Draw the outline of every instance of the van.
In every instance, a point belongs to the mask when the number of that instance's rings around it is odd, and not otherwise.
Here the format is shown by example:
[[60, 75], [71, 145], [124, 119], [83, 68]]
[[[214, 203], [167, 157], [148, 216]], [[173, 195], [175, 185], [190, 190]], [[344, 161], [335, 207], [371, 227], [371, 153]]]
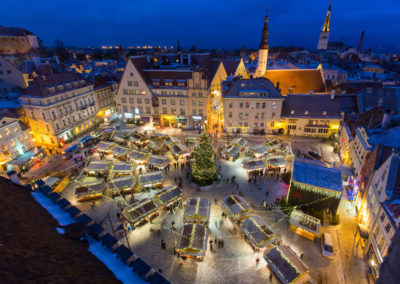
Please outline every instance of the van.
[[333, 246], [332, 235], [328, 233], [323, 233], [321, 239], [321, 244], [322, 254], [325, 258], [329, 259], [333, 259], [334, 257], [334, 251]]

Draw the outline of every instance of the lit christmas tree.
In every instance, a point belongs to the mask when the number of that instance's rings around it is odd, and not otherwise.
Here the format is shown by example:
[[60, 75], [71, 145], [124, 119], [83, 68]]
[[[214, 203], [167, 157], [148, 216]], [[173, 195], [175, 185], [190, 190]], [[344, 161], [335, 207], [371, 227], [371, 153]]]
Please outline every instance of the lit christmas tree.
[[198, 146], [195, 150], [193, 156], [194, 154], [194, 161], [192, 164], [192, 173], [194, 182], [200, 185], [208, 185], [217, 179], [217, 171], [214, 159], [214, 151], [210, 142], [207, 135], [206, 131], [204, 131], [201, 137], [200, 142]]

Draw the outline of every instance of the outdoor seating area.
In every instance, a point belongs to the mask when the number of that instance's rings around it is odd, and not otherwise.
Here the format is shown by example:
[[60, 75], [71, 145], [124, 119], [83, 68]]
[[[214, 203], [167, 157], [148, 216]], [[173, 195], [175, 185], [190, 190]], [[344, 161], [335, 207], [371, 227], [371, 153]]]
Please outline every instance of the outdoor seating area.
[[157, 211], [158, 207], [157, 203], [150, 199], [145, 199], [140, 201], [139, 201], [129, 205], [122, 210], [122, 213], [126, 220], [135, 228], [140, 225], [148, 222], [158, 216], [158, 212]]
[[135, 176], [124, 176], [122, 177], [118, 177], [110, 180], [108, 184], [108, 188], [110, 191], [112, 196], [115, 196], [121, 193], [121, 192], [125, 193], [129, 193], [136, 192], [137, 184], [137, 180]]
[[272, 227], [267, 224], [264, 219], [259, 216], [250, 216], [241, 223], [240, 227], [246, 238], [250, 243], [254, 249], [262, 249], [269, 245], [273, 245], [277, 240], [276, 234], [272, 228]]
[[185, 210], [184, 215], [184, 222], [187, 223], [208, 224], [210, 216], [211, 203], [209, 199], [204, 198], [196, 197], [192, 198], [187, 201]]
[[293, 210], [290, 216], [289, 222], [290, 226], [290, 230], [313, 241], [314, 241], [316, 235], [317, 237], [318, 235], [321, 221], [319, 219], [312, 216], [306, 214], [299, 210]]
[[222, 204], [224, 211], [232, 220], [236, 222], [241, 221], [247, 218], [252, 215], [252, 211], [250, 206], [244, 199], [244, 198], [238, 195], [231, 195], [227, 197], [222, 201]]
[[97, 181], [91, 182], [78, 184], [75, 189], [75, 196], [78, 201], [81, 202], [98, 199], [102, 198], [104, 189], [104, 185], [103, 181], [99, 180], [101, 181]]
[[206, 226], [199, 224], [185, 224], [182, 230], [178, 243], [176, 251], [181, 255], [179, 256], [184, 257], [195, 258], [201, 260], [204, 258], [207, 248], [208, 230]]
[[152, 189], [161, 188], [162, 186], [163, 176], [162, 171], [156, 171], [154, 172], [149, 172], [143, 173], [139, 175], [139, 184], [142, 189]]
[[175, 204], [181, 200], [183, 196], [183, 190], [175, 185], [171, 185], [163, 189], [155, 195], [155, 199], [161, 207], [162, 206], [163, 206], [167, 208], [170, 206]]
[[98, 175], [103, 175], [107, 174], [110, 169], [112, 165], [112, 161], [90, 161], [88, 165], [84, 168], [84, 172], [89, 175], [93, 176]]

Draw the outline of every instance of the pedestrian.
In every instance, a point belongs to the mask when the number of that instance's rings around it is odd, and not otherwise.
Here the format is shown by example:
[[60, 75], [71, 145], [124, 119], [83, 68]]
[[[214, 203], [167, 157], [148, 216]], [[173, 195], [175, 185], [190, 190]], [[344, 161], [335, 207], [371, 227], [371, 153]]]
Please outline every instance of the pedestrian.
[[259, 257], [257, 257], [256, 260], [256, 268], [258, 266], [260, 261]]
[[219, 243], [218, 242], [218, 239], [216, 235], [214, 240], [215, 244]]
[[238, 183], [236, 184], [237, 190], [239, 190], [239, 184]]
[[304, 253], [305, 252], [301, 252], [300, 257], [300, 259], [303, 259]]
[[221, 241], [221, 247], [224, 248], [224, 242], [222, 238]]
[[275, 223], [277, 223], [279, 219], [279, 217], [277, 215], [275, 218]]

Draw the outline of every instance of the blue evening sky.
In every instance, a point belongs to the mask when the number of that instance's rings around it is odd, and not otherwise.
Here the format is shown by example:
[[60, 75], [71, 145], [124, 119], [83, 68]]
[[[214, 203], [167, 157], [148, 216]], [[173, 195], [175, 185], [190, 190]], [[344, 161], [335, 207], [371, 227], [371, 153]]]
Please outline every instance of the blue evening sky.
[[[2, 6], [3, 11], [0, 25], [24, 27], [38, 35], [46, 45], [53, 45], [55, 39], [60, 38], [66, 45], [87, 46], [99, 46], [104, 44], [141, 45], [176, 45], [177, 39], [181, 40], [182, 46], [189, 47], [194, 44], [200, 48], [240, 48], [244, 45], [249, 48], [255, 48], [259, 45], [267, 1], [261, 0], [87, 0], [19, 0], [17, 1], [3, 1]], [[363, 30], [367, 30], [363, 48], [392, 48], [400, 46], [400, 0], [333, 0], [331, 23], [331, 40], [340, 41], [344, 39], [347, 44], [356, 46]], [[269, 37], [271, 46], [282, 46], [295, 45], [309, 47], [316, 47], [319, 32], [323, 24], [330, 0], [270, 0], [270, 30]]]

